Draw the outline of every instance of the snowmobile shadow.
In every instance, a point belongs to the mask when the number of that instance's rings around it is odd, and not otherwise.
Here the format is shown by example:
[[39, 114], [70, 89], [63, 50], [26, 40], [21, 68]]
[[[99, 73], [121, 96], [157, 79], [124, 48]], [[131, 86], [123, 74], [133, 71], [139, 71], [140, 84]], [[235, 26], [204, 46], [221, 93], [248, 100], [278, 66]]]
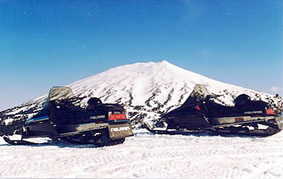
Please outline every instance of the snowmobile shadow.
[[[24, 145], [19, 145], [17, 146], [22, 146], [35, 148], [42, 147], [51, 146], [55, 146], [61, 148], [68, 148], [66, 147], [71, 148], [97, 148], [96, 146], [90, 145], [83, 145], [67, 144], [56, 144], [44, 143], [40, 143], [42, 144], [38, 144]], [[4, 147], [13, 146], [15, 145], [7, 144], [0, 144], [0, 147]]]
[[12, 146], [10, 144], [0, 144], [0, 147]]
[[135, 132], [135, 135], [152, 135], [150, 136], [159, 135], [165, 135], [170, 136], [175, 135], [190, 136], [202, 137], [207, 136], [217, 136], [217, 135], [210, 133], [212, 134], [208, 133], [203, 133], [191, 132], [175, 133], [155, 133], [148, 131], [139, 131]]
[[47, 146], [52, 146], [60, 148], [100, 148], [99, 146], [92, 144], [75, 144], [68, 142], [62, 141], [64, 142], [60, 141], [60, 142], [49, 140], [51, 141], [49, 141], [46, 143], [39, 144], [34, 146], [36, 147]]
[[[114, 145], [103, 146], [91, 144], [74, 144], [69, 142], [63, 141], [55, 141], [49, 140], [46, 142], [40, 143], [24, 144], [17, 144], [17, 146], [22, 146], [35, 148], [48, 147], [68, 148], [98, 148], [107, 147], [116, 146]], [[1, 147], [15, 146], [16, 145], [9, 144], [3, 143], [5, 144], [0, 144], [0, 148]]]
[[227, 134], [210, 132], [204, 133], [206, 132], [200, 133], [202, 132], [191, 132], [173, 133], [153, 133], [149, 131], [141, 131], [134, 134], [139, 135], [165, 135], [169, 136], [176, 135], [186, 136], [203, 137], [215, 137], [220, 136], [218, 137], [233, 138], [237, 137], [244, 138], [252, 138], [250, 139], [259, 138], [265, 138], [269, 136], [256, 135], [240, 134], [230, 134], [232, 133]]

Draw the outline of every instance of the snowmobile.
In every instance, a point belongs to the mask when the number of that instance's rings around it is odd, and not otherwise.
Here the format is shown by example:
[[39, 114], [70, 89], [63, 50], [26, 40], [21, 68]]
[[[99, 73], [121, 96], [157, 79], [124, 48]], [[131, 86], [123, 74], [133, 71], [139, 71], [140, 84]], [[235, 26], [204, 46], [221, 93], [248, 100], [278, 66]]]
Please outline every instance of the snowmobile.
[[205, 86], [201, 84], [197, 84], [188, 98], [183, 105], [163, 115], [159, 121], [162, 124], [167, 124], [166, 129], [153, 129], [148, 123], [144, 123], [143, 127], [149, 131], [156, 134], [187, 134], [205, 132], [205, 133], [230, 134], [239, 134], [259, 136], [267, 136], [272, 135], [282, 130], [283, 120], [281, 112], [276, 112], [269, 103], [259, 100], [251, 100], [249, 96], [245, 94], [240, 95], [234, 99], [234, 106], [228, 106], [222, 105], [218, 99], [221, 96], [209, 93]]
[[12, 140], [12, 137], [4, 136], [4, 140], [8, 143], [14, 145], [37, 144], [23, 139], [39, 137], [47, 137], [57, 141], [67, 141], [72, 143], [85, 144], [94, 144], [100, 146], [124, 143], [126, 137], [133, 136], [133, 133], [129, 121], [126, 116], [124, 108], [118, 104], [103, 104], [99, 98], [90, 98], [87, 103], [87, 107], [81, 107], [80, 102], [87, 97], [78, 97], [74, 96], [72, 90], [67, 87], [53, 87], [50, 91], [47, 99], [43, 106], [43, 109], [25, 122], [22, 129], [13, 132], [21, 136], [20, 140]]

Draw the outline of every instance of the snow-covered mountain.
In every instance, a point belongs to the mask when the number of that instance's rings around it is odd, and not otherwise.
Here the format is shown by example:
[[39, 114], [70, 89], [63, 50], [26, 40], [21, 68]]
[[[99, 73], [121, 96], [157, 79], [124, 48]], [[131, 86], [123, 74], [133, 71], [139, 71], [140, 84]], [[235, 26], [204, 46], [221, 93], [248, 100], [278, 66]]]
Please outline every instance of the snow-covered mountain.
[[[219, 99], [221, 103], [228, 105], [233, 105], [233, 99], [240, 94], [245, 93], [251, 96], [251, 98], [260, 98], [264, 100], [276, 100], [271, 95], [240, 87], [220, 82], [183, 69], [172, 64], [166, 61], [156, 63], [151, 62], [147, 63], [139, 63], [121, 66], [113, 68], [101, 73], [75, 82], [67, 86], [71, 87], [75, 95], [80, 96], [88, 96], [84, 101], [85, 103], [89, 97], [99, 97], [103, 102], [112, 103], [119, 103], [124, 105], [131, 120], [135, 123], [142, 119], [149, 120], [158, 118], [162, 114], [179, 106], [184, 102], [191, 92], [196, 84], [204, 84], [210, 92], [222, 95]], [[47, 95], [45, 95], [11, 109], [9, 109], [0, 113], [0, 120], [8, 122], [12, 119], [21, 119], [29, 117], [42, 108], [42, 105]]]

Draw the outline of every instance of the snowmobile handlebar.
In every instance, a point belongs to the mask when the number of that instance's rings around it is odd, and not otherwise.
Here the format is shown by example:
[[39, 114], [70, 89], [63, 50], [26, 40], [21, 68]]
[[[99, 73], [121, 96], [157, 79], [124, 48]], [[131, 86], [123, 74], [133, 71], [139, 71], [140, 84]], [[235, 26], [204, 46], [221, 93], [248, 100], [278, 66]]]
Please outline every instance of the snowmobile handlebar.
[[211, 95], [208, 95], [205, 100], [215, 99], [219, 97], [223, 96], [225, 95], [220, 95], [215, 94]]
[[65, 100], [72, 103], [76, 103], [86, 98], [87, 96], [78, 97], [74, 96], [75, 97], [71, 97], [66, 99]]
[[225, 95], [221, 94], [223, 95], [214, 94], [210, 96], [213, 98], [215, 98], [220, 97]]

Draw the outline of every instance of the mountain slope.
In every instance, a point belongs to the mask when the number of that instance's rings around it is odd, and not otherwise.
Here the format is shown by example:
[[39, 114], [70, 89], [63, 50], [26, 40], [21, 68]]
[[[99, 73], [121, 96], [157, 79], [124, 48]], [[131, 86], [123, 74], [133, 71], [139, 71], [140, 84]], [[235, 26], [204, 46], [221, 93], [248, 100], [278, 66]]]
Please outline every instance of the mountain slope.
[[[217, 94], [224, 95], [219, 98], [219, 102], [228, 105], [232, 105], [234, 98], [240, 94], [245, 93], [249, 95], [253, 98], [260, 98], [264, 100], [274, 100], [271, 95], [224, 83], [217, 81], [183, 69], [165, 61], [157, 63], [150, 62], [148, 63], [138, 63], [130, 65], [126, 65], [113, 68], [99, 74], [80, 80], [69, 85], [77, 96], [88, 96], [83, 102], [84, 103], [91, 97], [97, 97], [101, 98], [103, 102], [113, 103], [116, 102], [124, 105], [132, 122], [137, 123], [143, 119], [148, 120], [157, 119], [161, 114], [179, 106], [184, 102], [191, 92], [196, 84], [204, 84], [210, 92]], [[21, 119], [29, 117], [39, 110], [40, 110], [46, 96], [45, 95], [31, 101], [11, 109], [4, 111], [0, 113], [0, 120], [4, 121], [11, 118], [16, 119]]]
[[205, 84], [211, 93], [225, 95], [219, 99], [224, 104], [229, 105], [233, 105], [233, 99], [240, 94], [246, 93], [253, 98], [260, 98], [269, 99], [271, 96], [267, 94], [261, 93], [244, 88], [219, 82], [181, 68], [171, 64], [166, 61], [164, 61], [157, 63], [137, 63], [137, 64], [121, 66], [76, 82], [69, 85], [75, 93], [81, 96], [87, 95], [91, 96], [94, 95], [99, 97], [106, 102], [117, 102], [125, 105], [129, 113], [131, 118], [158, 118], [159, 114], [163, 113], [182, 104], [190, 94], [196, 84]]

